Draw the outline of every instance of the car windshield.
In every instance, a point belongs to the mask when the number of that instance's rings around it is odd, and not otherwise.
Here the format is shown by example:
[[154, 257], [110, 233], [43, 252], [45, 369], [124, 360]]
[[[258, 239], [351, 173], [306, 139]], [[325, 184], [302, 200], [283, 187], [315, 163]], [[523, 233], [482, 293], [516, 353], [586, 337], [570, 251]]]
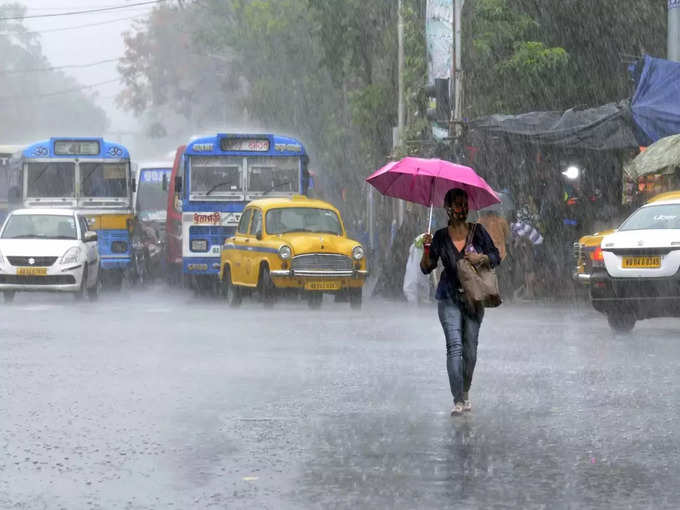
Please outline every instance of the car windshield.
[[77, 239], [77, 233], [75, 221], [73, 216], [40, 214], [18, 214], [10, 216], [2, 233], [2, 239], [9, 239], [36, 238], [43, 239]]
[[216, 156], [214, 157], [191, 157], [191, 172], [190, 191], [193, 194], [208, 195], [241, 195], [243, 186], [242, 179], [242, 166], [243, 158], [237, 157]]
[[634, 212], [620, 227], [619, 231], [667, 229], [680, 229], [680, 204], [665, 204], [643, 207]]
[[141, 220], [153, 220], [164, 221], [166, 217], [168, 194], [167, 187], [171, 174], [171, 169], [145, 169], [140, 172], [139, 181], [137, 188], [137, 211]]
[[29, 163], [26, 165], [27, 179], [27, 197], [75, 197], [75, 162], [52, 162], [39, 162]]
[[128, 163], [80, 162], [80, 195], [84, 197], [105, 197], [109, 198], [114, 197], [127, 197], [127, 175]]
[[295, 208], [279, 208], [269, 210], [266, 215], [266, 231], [270, 234], [282, 234], [290, 232], [303, 232], [326, 233], [338, 235], [342, 235], [342, 230], [340, 221], [337, 215], [333, 210], [316, 208], [300, 207]]
[[249, 157], [247, 161], [248, 173], [248, 194], [287, 193], [294, 193], [299, 192], [299, 186], [300, 160], [296, 157]]

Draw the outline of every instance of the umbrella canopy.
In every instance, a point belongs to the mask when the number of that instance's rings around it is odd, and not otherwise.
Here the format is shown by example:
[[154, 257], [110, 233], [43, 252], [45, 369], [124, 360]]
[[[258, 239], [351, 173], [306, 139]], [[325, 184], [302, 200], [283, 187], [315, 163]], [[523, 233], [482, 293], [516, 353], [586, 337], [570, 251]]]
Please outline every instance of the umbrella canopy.
[[633, 159], [633, 160], [626, 170], [630, 177], [637, 178], [648, 174], [661, 172], [664, 168], [675, 166], [680, 166], [680, 134], [664, 137], [652, 144], [643, 152]]
[[461, 188], [467, 192], [469, 209], [476, 210], [501, 202], [499, 198], [489, 185], [472, 168], [443, 160], [407, 157], [398, 161], [389, 163], [371, 175], [365, 180], [385, 195], [428, 206], [443, 207], [445, 194], [452, 188]]

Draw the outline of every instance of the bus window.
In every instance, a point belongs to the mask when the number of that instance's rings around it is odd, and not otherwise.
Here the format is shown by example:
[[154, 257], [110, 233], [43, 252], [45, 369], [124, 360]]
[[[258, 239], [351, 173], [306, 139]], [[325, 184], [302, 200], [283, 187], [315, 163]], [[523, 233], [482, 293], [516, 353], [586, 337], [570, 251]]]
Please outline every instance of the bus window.
[[248, 160], [248, 194], [261, 194], [270, 192], [287, 193], [298, 193], [300, 189], [299, 183], [300, 161], [299, 157], [250, 157]]
[[72, 162], [34, 162], [26, 164], [27, 182], [27, 186], [26, 197], [74, 197], [75, 193], [75, 164]]
[[84, 197], [127, 197], [127, 182], [126, 178], [127, 168], [127, 164], [123, 163], [100, 163], [80, 162], [80, 195]]
[[220, 156], [212, 157], [199, 157], [195, 156], [191, 158], [191, 172], [190, 193], [204, 195], [242, 195], [242, 162], [243, 158], [239, 157]]

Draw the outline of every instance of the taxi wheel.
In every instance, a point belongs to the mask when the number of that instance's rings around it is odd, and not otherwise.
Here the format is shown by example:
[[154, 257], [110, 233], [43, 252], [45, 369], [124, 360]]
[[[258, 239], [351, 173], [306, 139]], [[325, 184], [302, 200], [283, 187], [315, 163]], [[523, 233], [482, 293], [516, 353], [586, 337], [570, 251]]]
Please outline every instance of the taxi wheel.
[[258, 288], [262, 302], [264, 303], [265, 307], [272, 307], [275, 302], [275, 287], [271, 277], [269, 267], [263, 263], [260, 270], [260, 277], [258, 283]]
[[225, 267], [223, 272], [222, 289], [222, 295], [228, 305], [232, 307], [236, 307], [240, 305], [242, 300], [241, 292], [238, 286], [233, 285], [232, 281], [229, 267]]
[[612, 330], [617, 333], [625, 333], [629, 332], [634, 328], [636, 321], [635, 316], [629, 313], [614, 312], [607, 315], [609, 325]]
[[76, 300], [82, 300], [86, 292], [87, 287], [88, 271], [87, 265], [86, 264], [82, 275], [80, 288], [75, 292], [74, 296]]
[[308, 305], [310, 309], [320, 309], [322, 305], [323, 297], [323, 292], [310, 292], [308, 296]]
[[353, 309], [360, 309], [362, 306], [362, 288], [349, 288], [349, 295], [350, 307]]
[[3, 294], [3, 298], [5, 303], [12, 303], [14, 300], [16, 293], [15, 291], [4, 291]]

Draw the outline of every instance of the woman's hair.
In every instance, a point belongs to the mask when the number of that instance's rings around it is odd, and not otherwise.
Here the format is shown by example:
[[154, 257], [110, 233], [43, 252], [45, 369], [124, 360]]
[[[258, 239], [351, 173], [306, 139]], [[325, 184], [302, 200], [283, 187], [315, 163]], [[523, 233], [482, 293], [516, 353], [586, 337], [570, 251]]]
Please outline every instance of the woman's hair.
[[450, 206], [454, 202], [457, 197], [463, 197], [467, 199], [468, 195], [466, 191], [460, 188], [451, 188], [446, 194], [444, 200], [444, 206], [446, 207]]

